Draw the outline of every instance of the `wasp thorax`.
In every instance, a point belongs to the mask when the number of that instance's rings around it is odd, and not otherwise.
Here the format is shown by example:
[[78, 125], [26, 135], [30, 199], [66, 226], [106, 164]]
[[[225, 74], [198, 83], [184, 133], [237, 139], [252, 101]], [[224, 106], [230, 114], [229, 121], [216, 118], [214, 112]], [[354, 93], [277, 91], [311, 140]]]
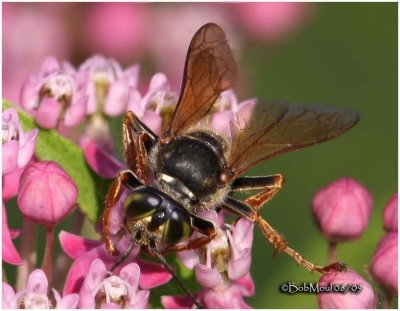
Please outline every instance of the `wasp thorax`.
[[130, 301], [130, 296], [128, 287], [125, 281], [119, 277], [112, 274], [110, 277], [104, 279], [101, 286], [98, 290], [95, 296], [95, 300], [96, 308], [100, 308], [103, 304], [108, 303], [113, 303], [118, 305], [123, 309]]
[[220, 173], [225, 165], [225, 160], [223, 156], [222, 146], [216, 139], [204, 132], [195, 132], [187, 136], [178, 137], [167, 144], [161, 146], [157, 156], [158, 168], [160, 172], [173, 177], [181, 182], [198, 198], [213, 194], [219, 189], [220, 184], [219, 179]]

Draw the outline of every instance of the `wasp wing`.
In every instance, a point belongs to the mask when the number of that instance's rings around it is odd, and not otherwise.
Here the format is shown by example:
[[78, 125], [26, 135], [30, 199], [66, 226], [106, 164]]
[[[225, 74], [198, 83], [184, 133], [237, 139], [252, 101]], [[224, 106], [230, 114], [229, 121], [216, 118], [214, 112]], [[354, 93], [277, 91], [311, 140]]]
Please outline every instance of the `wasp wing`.
[[228, 162], [229, 166], [233, 171], [235, 177], [262, 161], [277, 155], [322, 142], [333, 138], [342, 134], [358, 123], [359, 117], [357, 113], [343, 109], [324, 106], [310, 105], [291, 105], [284, 103], [260, 103], [253, 109], [251, 120], [246, 122], [243, 116], [237, 115], [235, 120], [231, 123], [232, 146]]
[[166, 130], [167, 133], [177, 134], [203, 118], [211, 109], [220, 93], [231, 88], [235, 82], [237, 72], [234, 58], [223, 31], [218, 25], [210, 23], [201, 27], [194, 36], [190, 44], [187, 55], [181, 91], [177, 106], [173, 114], [171, 121]]

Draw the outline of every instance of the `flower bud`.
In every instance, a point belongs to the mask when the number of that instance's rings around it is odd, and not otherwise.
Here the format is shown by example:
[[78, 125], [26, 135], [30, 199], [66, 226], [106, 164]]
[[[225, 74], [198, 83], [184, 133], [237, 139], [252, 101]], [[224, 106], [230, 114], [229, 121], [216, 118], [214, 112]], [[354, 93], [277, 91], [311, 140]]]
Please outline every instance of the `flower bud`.
[[367, 227], [372, 208], [373, 202], [372, 198], [368, 191], [360, 184], [354, 180], [347, 178], [342, 178], [322, 188], [314, 197], [312, 203], [312, 210], [317, 223], [324, 236], [331, 242], [342, 242], [359, 238], [363, 232]]
[[371, 309], [376, 307], [376, 298], [373, 289], [370, 284], [366, 281], [357, 273], [351, 270], [343, 272], [332, 271], [322, 276], [318, 283], [320, 287], [329, 287], [331, 282], [332, 286], [338, 285], [342, 285], [346, 286], [353, 285], [356, 291], [358, 286], [362, 286], [360, 292], [349, 290], [345, 293], [341, 292], [325, 292], [317, 294], [318, 304], [321, 309]]
[[18, 205], [24, 216], [37, 223], [50, 227], [54, 226], [64, 218], [72, 209], [77, 200], [78, 190], [75, 184], [69, 175], [56, 163], [47, 161], [41, 161], [29, 165], [26, 169], [21, 178], [20, 187], [18, 197]]
[[383, 214], [384, 226], [387, 231], [398, 232], [398, 193], [392, 196], [392, 197], [386, 205]]
[[397, 293], [398, 289], [398, 234], [396, 233], [389, 232], [380, 240], [373, 256], [370, 270], [373, 277], [383, 287], [393, 293]]

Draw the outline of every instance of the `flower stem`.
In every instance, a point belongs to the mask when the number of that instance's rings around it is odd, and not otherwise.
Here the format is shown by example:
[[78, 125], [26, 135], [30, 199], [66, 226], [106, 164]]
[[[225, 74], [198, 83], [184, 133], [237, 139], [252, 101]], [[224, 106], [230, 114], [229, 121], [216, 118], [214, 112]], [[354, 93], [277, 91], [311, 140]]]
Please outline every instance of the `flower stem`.
[[[66, 277], [68, 270], [71, 265], [71, 259], [62, 252], [56, 257], [55, 263], [54, 272], [57, 277], [53, 283], [53, 287], [61, 292], [64, 285], [64, 281]], [[84, 214], [80, 211], [79, 206], [77, 206], [72, 222], [70, 232], [78, 235], [81, 233], [84, 221]]]
[[392, 306], [393, 300], [393, 296], [390, 292], [386, 291], [384, 291], [384, 296], [382, 304], [383, 309], [390, 309], [394, 308]]
[[21, 258], [25, 260], [25, 264], [18, 266], [17, 271], [16, 290], [18, 291], [26, 288], [26, 285], [28, 277], [35, 267], [37, 258], [35, 240], [35, 224], [24, 216], [23, 220], [21, 238], [21, 246], [20, 250]]
[[331, 264], [337, 262], [336, 254], [337, 250], [337, 244], [336, 242], [332, 242], [330, 241], [328, 245], [328, 264]]
[[44, 257], [42, 267], [42, 269], [45, 273], [47, 277], [48, 281], [49, 287], [52, 287], [52, 275], [53, 271], [52, 266], [53, 253], [54, 245], [54, 227], [49, 227], [47, 228], [46, 229], [46, 244]]

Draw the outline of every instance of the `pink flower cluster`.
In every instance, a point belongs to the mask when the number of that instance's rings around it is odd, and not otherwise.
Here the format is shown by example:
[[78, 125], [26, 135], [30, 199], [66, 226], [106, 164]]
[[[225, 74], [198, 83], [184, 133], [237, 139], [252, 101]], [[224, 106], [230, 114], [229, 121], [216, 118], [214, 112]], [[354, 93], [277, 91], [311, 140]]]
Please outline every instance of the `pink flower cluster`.
[[[60, 64], [53, 58], [47, 59], [38, 73], [28, 77], [21, 90], [21, 106], [34, 117], [39, 128], [27, 132], [23, 132], [16, 110], [10, 109], [3, 112], [3, 259], [6, 263], [19, 266], [17, 276], [19, 285], [14, 288], [6, 282], [3, 283], [3, 308], [148, 308], [152, 289], [170, 281], [172, 276], [164, 266], [144, 259], [140, 247], [136, 245], [125, 261], [111, 271], [118, 258], [107, 253], [104, 242], [80, 236], [81, 227], [61, 232], [58, 237], [63, 253], [53, 260], [54, 246], [54, 229], [71, 213], [82, 216], [76, 207], [79, 190], [74, 181], [58, 163], [38, 160], [34, 155], [36, 141], [42, 128], [57, 130], [81, 146], [90, 167], [102, 178], [113, 179], [124, 166], [117, 158], [109, 125], [109, 119], [132, 110], [154, 133], [161, 134], [179, 98], [164, 74], [156, 72], [144, 93], [139, 90], [139, 65], [134, 65], [124, 70], [115, 60], [96, 55], [77, 68], [67, 63]], [[254, 223], [241, 217], [229, 225], [221, 212], [211, 211], [200, 215], [215, 223], [217, 230], [217, 236], [204, 247], [179, 253], [178, 257], [184, 266], [193, 271], [200, 288], [194, 295], [205, 308], [250, 308], [245, 299], [254, 295], [255, 287], [250, 273]], [[318, 226], [329, 243], [330, 263], [336, 261], [336, 244], [360, 238], [367, 226], [372, 210], [373, 200], [367, 189], [354, 180], [345, 178], [326, 186], [317, 193], [312, 202], [312, 209]], [[370, 267], [371, 274], [388, 296], [393, 296], [398, 290], [397, 269], [397, 193], [387, 204], [383, 217], [386, 234], [379, 242]], [[363, 285], [363, 292], [355, 298], [350, 294], [343, 295], [324, 293], [317, 295], [320, 308], [375, 308], [377, 296], [372, 287], [355, 271], [349, 269], [342, 272], [333, 271], [321, 276], [320, 284], [335, 283], [355, 283]], [[229, 121], [238, 113], [246, 118], [250, 116], [256, 103], [254, 98], [239, 103], [233, 91], [225, 91], [217, 100], [211, 122], [216, 131], [230, 137]], [[37, 267], [35, 250], [26, 245], [19, 251], [11, 241], [21, 235], [23, 240], [35, 235], [31, 222], [46, 229], [46, 243], [42, 268]], [[116, 239], [117, 249], [123, 254], [130, 243], [130, 236], [121, 236], [117, 233], [125, 220], [122, 205], [124, 194], [112, 212], [109, 229], [111, 237]], [[18, 211], [24, 218], [23, 231], [9, 229], [7, 219], [8, 200], [17, 195]], [[193, 301], [189, 296], [161, 296], [161, 304], [167, 308], [194, 308]], [[65, 259], [69, 264], [56, 266], [52, 264]], [[198, 238], [199, 234], [194, 232], [190, 239]], [[58, 275], [66, 274], [65, 283]], [[51, 294], [48, 288], [57, 288]], [[67, 127], [74, 128], [71, 133]]]
[[[3, 260], [10, 264], [26, 267], [27, 273], [18, 272], [19, 284], [26, 284], [15, 291], [8, 283], [3, 283], [3, 306], [13, 308], [23, 307], [72, 308], [142, 308], [147, 307], [151, 288], [166, 284], [172, 277], [163, 265], [141, 259], [139, 246], [135, 247], [126, 261], [111, 272], [111, 268], [117, 259], [106, 252], [104, 243], [96, 240], [89, 240], [73, 233], [60, 232], [59, 241], [64, 252], [73, 261], [70, 267], [64, 267], [66, 275], [62, 298], [55, 289], [52, 294], [48, 292], [49, 284], [56, 283], [53, 277], [56, 270], [52, 263], [54, 228], [69, 214], [76, 210], [79, 192], [74, 180], [56, 162], [38, 161], [34, 156], [35, 145], [40, 128], [53, 129], [72, 138], [66, 129], [82, 123], [81, 132], [75, 140], [81, 145], [88, 163], [99, 176], [106, 178], [114, 178], [123, 166], [114, 156], [115, 152], [108, 122], [109, 118], [132, 110], [151, 129], [158, 134], [162, 133], [164, 118], [173, 111], [178, 99], [177, 93], [171, 90], [166, 76], [160, 72], [154, 75], [146, 92], [142, 93], [138, 90], [139, 76], [139, 65], [134, 65], [125, 70], [114, 60], [97, 55], [89, 59], [76, 69], [66, 62], [60, 64], [53, 58], [46, 59], [38, 73], [29, 75], [21, 89], [21, 105], [36, 121], [39, 128], [28, 132], [22, 131], [17, 112], [13, 109], [3, 111], [3, 200], [8, 200], [17, 194], [17, 205], [26, 222], [31, 222], [46, 229], [46, 245], [42, 268], [33, 270], [36, 265], [36, 255], [27, 257], [24, 248], [19, 253], [11, 241], [21, 233], [8, 227], [6, 214], [7, 202], [3, 202]], [[184, 264], [193, 263], [199, 283], [204, 289], [196, 295], [206, 307], [248, 307], [243, 298], [254, 294], [254, 285], [249, 273], [251, 258], [252, 230], [253, 224], [241, 218], [233, 227], [220, 227], [218, 237], [203, 250], [208, 254], [205, 263], [200, 261], [200, 253], [181, 254]], [[218, 109], [213, 118], [214, 126], [226, 135], [230, 134], [228, 128], [218, 128], [220, 118], [228, 122], [240, 110], [246, 109], [250, 112], [255, 103], [255, 99], [239, 104], [234, 94], [230, 91], [223, 94], [217, 103]], [[221, 241], [225, 241], [223, 245], [226, 255], [224, 267], [214, 268], [215, 254]], [[110, 228], [111, 232], [119, 230], [122, 220], [117, 208], [117, 212]], [[121, 251], [125, 250], [130, 240], [126, 236], [119, 244]], [[24, 224], [22, 238], [35, 233], [26, 229]], [[218, 224], [218, 215], [214, 212], [208, 217]], [[230, 298], [233, 294], [238, 297], [233, 304]], [[163, 303], [168, 304], [168, 297], [163, 297]]]
[[[373, 205], [372, 197], [366, 188], [351, 178], [343, 178], [324, 187], [315, 195], [312, 204], [312, 208], [317, 224], [323, 235], [329, 242], [330, 256], [330, 262], [336, 261], [336, 244], [358, 239], [367, 228]], [[371, 262], [370, 273], [375, 281], [380, 284], [388, 299], [385, 307], [391, 307], [391, 299], [398, 290], [398, 231], [398, 202], [396, 193], [387, 204], [384, 210], [384, 227], [387, 232], [379, 242]], [[377, 307], [377, 294], [369, 283], [354, 271], [350, 270], [346, 272], [330, 272], [321, 278], [319, 284], [324, 285], [332, 283], [337, 284], [362, 284], [362, 290], [355, 299], [353, 293], [323, 293], [318, 295], [318, 301], [320, 308], [370, 309]]]

